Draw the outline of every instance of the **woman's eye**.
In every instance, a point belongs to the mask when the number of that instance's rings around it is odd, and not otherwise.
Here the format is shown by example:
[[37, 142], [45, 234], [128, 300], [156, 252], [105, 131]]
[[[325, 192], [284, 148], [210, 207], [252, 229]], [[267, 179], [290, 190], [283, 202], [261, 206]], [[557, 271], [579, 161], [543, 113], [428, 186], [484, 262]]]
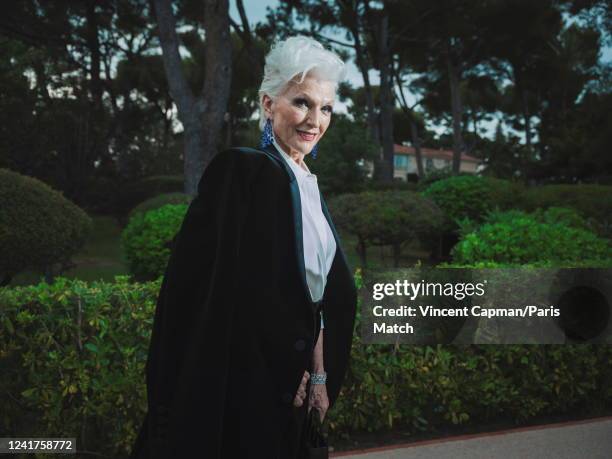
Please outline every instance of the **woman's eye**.
[[295, 99], [294, 102], [295, 105], [298, 106], [306, 106], [307, 108], [308, 104], [307, 101], [304, 99]]
[[331, 106], [327, 105], [328, 106], [324, 106], [322, 110], [327, 111], [330, 115], [333, 111], [333, 108]]

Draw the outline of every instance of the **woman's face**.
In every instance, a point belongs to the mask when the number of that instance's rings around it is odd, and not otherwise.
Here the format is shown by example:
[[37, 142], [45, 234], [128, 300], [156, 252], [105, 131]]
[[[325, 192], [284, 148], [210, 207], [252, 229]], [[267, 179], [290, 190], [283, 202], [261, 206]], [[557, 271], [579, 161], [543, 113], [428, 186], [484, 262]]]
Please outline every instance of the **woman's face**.
[[263, 95], [263, 104], [266, 115], [272, 122], [275, 139], [284, 150], [291, 155], [298, 153], [302, 155], [308, 154], [323, 136], [330, 123], [335, 94], [335, 88], [332, 82], [319, 79], [314, 76], [307, 76], [301, 84], [290, 82], [281, 94], [273, 100], [267, 95]]

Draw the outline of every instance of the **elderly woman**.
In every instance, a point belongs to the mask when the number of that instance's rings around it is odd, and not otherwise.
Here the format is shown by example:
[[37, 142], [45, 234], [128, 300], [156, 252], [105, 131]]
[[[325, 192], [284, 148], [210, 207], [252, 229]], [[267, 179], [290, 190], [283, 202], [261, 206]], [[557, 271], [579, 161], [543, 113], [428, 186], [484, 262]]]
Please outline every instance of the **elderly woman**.
[[345, 71], [342, 61], [316, 41], [298, 35], [275, 45], [266, 58], [265, 73], [260, 92], [262, 138], [260, 148], [233, 148], [219, 153], [207, 167], [173, 246], [158, 299], [146, 370], [148, 412], [131, 457], [231, 459], [292, 459], [300, 454], [300, 437], [308, 409], [318, 409], [321, 418], [337, 398], [348, 363], [355, 316], [356, 294], [353, 280], [328, 211], [318, 189], [317, 179], [304, 162], [305, 156], [313, 153], [330, 124], [337, 85]]

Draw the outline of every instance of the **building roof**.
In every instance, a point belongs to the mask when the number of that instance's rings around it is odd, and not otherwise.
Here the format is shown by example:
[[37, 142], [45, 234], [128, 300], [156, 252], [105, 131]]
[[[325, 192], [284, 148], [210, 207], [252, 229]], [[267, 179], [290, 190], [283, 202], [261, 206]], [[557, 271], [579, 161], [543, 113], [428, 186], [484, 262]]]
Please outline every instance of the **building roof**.
[[[424, 158], [436, 158], [445, 159], [451, 161], [453, 156], [453, 151], [449, 150], [433, 149], [421, 147], [421, 153]], [[394, 153], [396, 154], [415, 155], [415, 151], [414, 147], [396, 144], [394, 144]], [[466, 154], [461, 154], [461, 161], [465, 161], [477, 163], [481, 161], [477, 158]]]

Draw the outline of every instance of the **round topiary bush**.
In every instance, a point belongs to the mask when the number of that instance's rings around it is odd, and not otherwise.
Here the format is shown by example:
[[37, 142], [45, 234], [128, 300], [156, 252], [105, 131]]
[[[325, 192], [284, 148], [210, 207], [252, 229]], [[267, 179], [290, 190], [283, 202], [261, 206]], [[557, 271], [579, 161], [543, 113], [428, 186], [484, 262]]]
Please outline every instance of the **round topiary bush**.
[[612, 258], [612, 247], [608, 241], [587, 230], [559, 221], [554, 223], [543, 221], [541, 216], [533, 215], [518, 211], [511, 211], [507, 213], [496, 213], [492, 219], [464, 237], [452, 250], [453, 262], [459, 264], [473, 264], [490, 262], [508, 264], [546, 264], [551, 262], [562, 264], [587, 260], [604, 260]]
[[131, 218], [137, 213], [143, 213], [160, 208], [161, 207], [168, 204], [189, 204], [193, 197], [187, 194], [175, 192], [176, 193], [165, 193], [146, 200], [136, 206], [130, 213], [129, 218]]
[[39, 180], [5, 169], [0, 169], [0, 254], [0, 283], [9, 281], [12, 276], [26, 269], [46, 270], [56, 263], [66, 263], [83, 245], [92, 227], [91, 219], [86, 213], [58, 192]]
[[362, 263], [366, 263], [366, 249], [368, 245], [389, 245], [393, 247], [395, 265], [398, 265], [402, 244], [415, 238], [421, 238], [424, 234], [437, 233], [442, 225], [442, 215], [439, 209], [431, 200], [424, 198], [418, 193], [410, 191], [369, 191], [356, 194], [347, 194], [339, 196], [330, 201], [330, 205], [336, 225], [357, 236], [358, 240], [358, 252], [361, 257]]
[[490, 210], [497, 208], [504, 210], [512, 207], [516, 207], [522, 194], [522, 188], [518, 185], [505, 180], [471, 175], [463, 175], [440, 180], [433, 183], [423, 191], [423, 195], [433, 200], [440, 208], [446, 216], [446, 229], [452, 231], [457, 230], [457, 221], [467, 218], [477, 221], [482, 221]]
[[130, 271], [137, 280], [153, 280], [164, 274], [165, 269], [171, 252], [173, 238], [180, 228], [188, 207], [186, 204], [168, 204], [159, 208], [143, 213], [136, 213], [130, 220], [122, 234], [122, 243]]

